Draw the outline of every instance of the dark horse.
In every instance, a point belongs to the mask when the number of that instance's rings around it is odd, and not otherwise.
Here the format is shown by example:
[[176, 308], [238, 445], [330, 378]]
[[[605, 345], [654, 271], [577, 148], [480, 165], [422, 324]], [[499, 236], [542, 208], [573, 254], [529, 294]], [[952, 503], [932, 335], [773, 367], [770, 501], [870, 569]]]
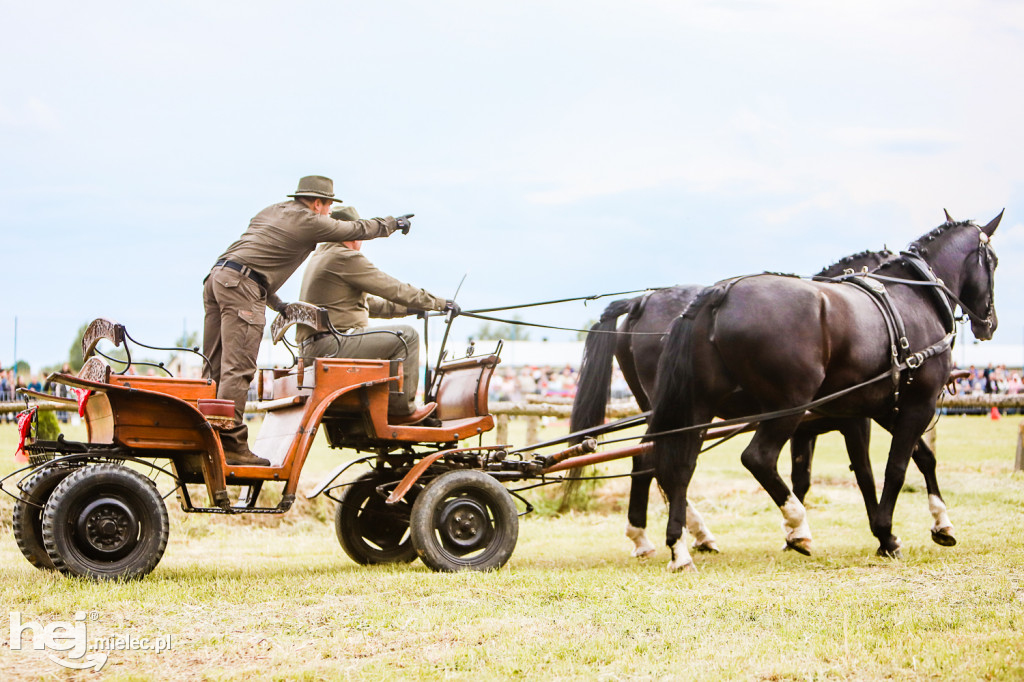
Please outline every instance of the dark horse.
[[[893, 434], [882, 493], [877, 503], [863, 490], [873, 534], [879, 539], [879, 555], [899, 557], [900, 540], [892, 534], [892, 515], [911, 455], [934, 415], [936, 402], [949, 376], [957, 305], [970, 317], [973, 335], [980, 340], [990, 339], [997, 325], [993, 289], [996, 258], [989, 241], [1003, 214], [982, 228], [970, 222], [947, 222], [912, 243], [904, 253], [876, 268], [866, 288], [848, 283], [813, 282], [780, 275], [762, 275], [726, 280], [704, 290], [672, 325], [662, 353], [647, 438], [654, 440], [656, 474], [670, 501], [666, 541], [671, 550], [670, 570], [695, 569], [681, 536], [686, 510], [686, 494], [702, 443], [702, 427], [716, 416], [732, 418], [753, 406], [760, 422], [740, 459], [782, 510], [787, 546], [809, 554], [811, 538], [804, 507], [778, 474], [777, 463], [781, 447], [793, 436], [807, 408], [828, 417], [871, 418]], [[881, 296], [869, 294], [865, 288], [885, 290]]]
[[[641, 297], [611, 302], [587, 337], [570, 424], [571, 433], [603, 424], [606, 409], [612, 370], [612, 355], [617, 360], [626, 381], [642, 410], [650, 410], [650, 396], [654, 393], [657, 365], [660, 358], [665, 334], [673, 320], [681, 314], [704, 287], [697, 285], [683, 285], [653, 291]], [[820, 419], [800, 425], [791, 440], [793, 488], [797, 497], [802, 503], [810, 485], [810, 469], [815, 440], [818, 435], [837, 430], [844, 435], [854, 470], [873, 498], [875, 492], [870, 469], [868, 462], [869, 420], [847, 419]], [[654, 477], [653, 464], [649, 457], [636, 456], [634, 460], [629, 502], [626, 534], [634, 544], [633, 556], [648, 556], [656, 550], [645, 534], [650, 485]], [[867, 251], [848, 256], [819, 272], [816, 277], [829, 278], [852, 272], [873, 269], [893, 255], [889, 250]], [[687, 528], [694, 537], [694, 548], [700, 551], [717, 551], [717, 543], [695, 508], [688, 503], [686, 513]], [[947, 522], [942, 527], [945, 544], [953, 544], [951, 525]], [[567, 484], [566, 499], [571, 494], [576, 478], [571, 478]], [[616, 328], [618, 318], [626, 314], [626, 319]], [[929, 479], [928, 487], [931, 494], [933, 484]], [[927, 463], [921, 469], [928, 471]]]

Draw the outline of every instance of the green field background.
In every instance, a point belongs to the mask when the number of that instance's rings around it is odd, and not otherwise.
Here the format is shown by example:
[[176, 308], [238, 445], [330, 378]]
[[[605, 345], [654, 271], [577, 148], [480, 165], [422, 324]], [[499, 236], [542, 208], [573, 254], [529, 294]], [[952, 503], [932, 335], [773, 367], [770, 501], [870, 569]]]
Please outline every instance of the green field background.
[[[924, 480], [912, 465], [897, 507], [893, 531], [903, 539], [903, 560], [880, 560], [840, 438], [833, 434], [820, 438], [807, 509], [815, 544], [810, 558], [784, 551], [780, 512], [739, 462], [740, 438], [701, 456], [690, 493], [723, 548], [718, 555], [697, 555], [698, 574], [668, 574], [664, 542], [665, 506], [659, 494], [652, 494], [649, 529], [659, 553], [650, 560], [634, 560], [624, 534], [627, 479], [605, 480], [587, 493], [585, 509], [557, 515], [557, 489], [524, 493], [539, 510], [521, 519], [518, 547], [505, 569], [487, 574], [435, 574], [421, 564], [359, 567], [342, 552], [333, 533], [333, 502], [301, 498], [284, 517], [184, 515], [170, 496], [171, 534], [165, 557], [149, 577], [132, 583], [96, 583], [36, 570], [23, 559], [11, 534], [11, 497], [0, 500], [0, 679], [223, 680], [412, 679], [736, 679], [769, 680], [850, 679], [1023, 679], [1024, 671], [1024, 475], [1012, 472], [1020, 418], [946, 416], [937, 425], [939, 477], [959, 543], [950, 549], [933, 544]], [[7, 618], [13, 610], [25, 621], [70, 621], [76, 612], [87, 612], [89, 639], [107, 636], [170, 637], [169, 651], [113, 651], [101, 672], [64, 670], [42, 652], [10, 649]], [[323, 474], [354, 453], [331, 451], [319, 435], [301, 481], [300, 491], [312, 488]], [[0, 473], [13, 471], [14, 426], [0, 423]], [[872, 449], [876, 479], [881, 486], [889, 437], [875, 432]], [[546, 439], [565, 432], [565, 422], [549, 422], [539, 436]], [[513, 420], [510, 441], [523, 443], [522, 421]], [[629, 462], [604, 465], [601, 473], [623, 473]], [[68, 438], [84, 439], [81, 426], [66, 428]], [[779, 467], [788, 479], [788, 452]]]

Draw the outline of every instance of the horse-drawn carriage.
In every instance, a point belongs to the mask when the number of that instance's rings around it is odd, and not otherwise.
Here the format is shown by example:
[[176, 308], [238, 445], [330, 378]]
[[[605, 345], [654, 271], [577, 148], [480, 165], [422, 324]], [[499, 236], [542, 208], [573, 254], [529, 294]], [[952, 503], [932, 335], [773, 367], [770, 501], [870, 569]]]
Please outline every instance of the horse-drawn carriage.
[[[483, 445], [481, 436], [496, 424], [487, 404], [488, 385], [501, 352], [443, 362], [435, 370], [429, 396], [438, 403], [439, 427], [388, 424], [388, 391], [401, 391], [402, 371], [400, 361], [322, 358], [305, 367], [300, 359], [289, 369], [262, 369], [257, 376], [258, 409], [266, 415], [253, 448], [272, 463], [268, 466], [227, 464], [216, 429], [233, 425], [233, 402], [217, 399], [212, 380], [127, 374], [128, 365], [116, 373], [96, 348], [102, 340], [125, 347], [130, 338], [122, 325], [100, 318], [89, 326], [81, 341], [86, 361], [79, 374], [55, 374], [50, 378], [77, 391], [88, 435], [86, 442], [34, 440], [24, 446], [31, 463], [3, 480], [15, 479], [14, 533], [20, 550], [33, 565], [96, 578], [135, 578], [149, 573], [161, 559], [168, 537], [168, 511], [154, 479], [166, 474], [185, 513], [286, 513], [294, 502], [303, 465], [321, 425], [331, 447], [372, 453], [339, 465], [308, 496], [327, 495], [338, 502], [335, 521], [338, 538], [345, 552], [358, 563], [410, 562], [418, 556], [434, 570], [490, 570], [504, 565], [517, 543], [519, 510], [502, 482], [543, 475], [548, 464], [593, 446], [575, 447], [547, 459], [524, 452], [511, 453], [508, 445]], [[325, 310], [295, 303], [272, 326], [272, 338], [279, 343], [292, 325], [303, 322], [319, 332], [331, 329]], [[261, 507], [261, 490], [274, 484], [281, 489], [276, 504]], [[359, 463], [371, 468], [354, 479], [339, 482], [346, 471]], [[189, 487], [205, 487], [206, 504]]]

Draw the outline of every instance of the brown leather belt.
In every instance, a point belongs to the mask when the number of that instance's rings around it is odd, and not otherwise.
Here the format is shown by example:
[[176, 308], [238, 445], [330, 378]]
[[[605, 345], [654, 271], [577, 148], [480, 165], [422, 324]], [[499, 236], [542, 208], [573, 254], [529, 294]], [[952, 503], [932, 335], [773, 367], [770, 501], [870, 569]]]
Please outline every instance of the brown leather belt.
[[236, 271], [242, 274], [261, 286], [264, 290], [269, 291], [267, 280], [264, 276], [247, 266], [225, 259], [221, 259], [216, 262], [214, 267], [225, 267]]
[[[330, 331], [321, 331], [313, 334], [302, 341], [301, 345], [311, 344], [319, 340], [330, 336], [334, 336], [334, 332]], [[348, 329], [338, 330], [338, 335], [348, 335], [359, 330], [359, 328], [350, 328]]]
[[302, 341], [302, 345], [310, 344], [315, 342], [321, 339], [329, 336], [333, 336], [333, 332], [329, 331], [321, 331], [313, 334]]

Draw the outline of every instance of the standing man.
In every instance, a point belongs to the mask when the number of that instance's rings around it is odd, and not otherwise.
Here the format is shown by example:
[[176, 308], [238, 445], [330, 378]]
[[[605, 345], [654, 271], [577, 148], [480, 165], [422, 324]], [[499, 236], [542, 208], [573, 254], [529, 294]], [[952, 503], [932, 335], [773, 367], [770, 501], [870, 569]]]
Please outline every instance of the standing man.
[[351, 221], [336, 220], [329, 215], [332, 202], [341, 201], [334, 197], [332, 180], [322, 176], [302, 177], [291, 199], [265, 208], [252, 219], [247, 229], [218, 259], [204, 282], [204, 353], [210, 362], [205, 374], [217, 383], [217, 398], [235, 401], [235, 425], [232, 429], [220, 431], [226, 462], [238, 465], [269, 465], [269, 460], [255, 456], [249, 449], [247, 428], [243, 416], [248, 389], [255, 374], [257, 356], [265, 325], [265, 306], [281, 312], [285, 305], [275, 293], [320, 242], [339, 242], [387, 237], [400, 228], [406, 234], [410, 226], [408, 218], [380, 218]]
[[[304, 274], [300, 292], [300, 300], [326, 308], [332, 325], [343, 334], [336, 336], [331, 332], [312, 333], [307, 327], [299, 325], [296, 335], [304, 361], [311, 363], [315, 357], [334, 357], [403, 360], [403, 392], [391, 392], [389, 400], [389, 423], [408, 424], [421, 422], [425, 425], [440, 426], [438, 419], [430, 416], [437, 404], [430, 403], [418, 409], [414, 405], [419, 373], [419, 335], [410, 325], [384, 325], [368, 329], [368, 317], [393, 318], [430, 310], [460, 312], [457, 304], [400, 281], [379, 270], [360, 251], [362, 240], [351, 240], [341, 243], [325, 243], [320, 246], [310, 260]], [[360, 218], [354, 207], [336, 206], [330, 216], [343, 221], [356, 221]]]

